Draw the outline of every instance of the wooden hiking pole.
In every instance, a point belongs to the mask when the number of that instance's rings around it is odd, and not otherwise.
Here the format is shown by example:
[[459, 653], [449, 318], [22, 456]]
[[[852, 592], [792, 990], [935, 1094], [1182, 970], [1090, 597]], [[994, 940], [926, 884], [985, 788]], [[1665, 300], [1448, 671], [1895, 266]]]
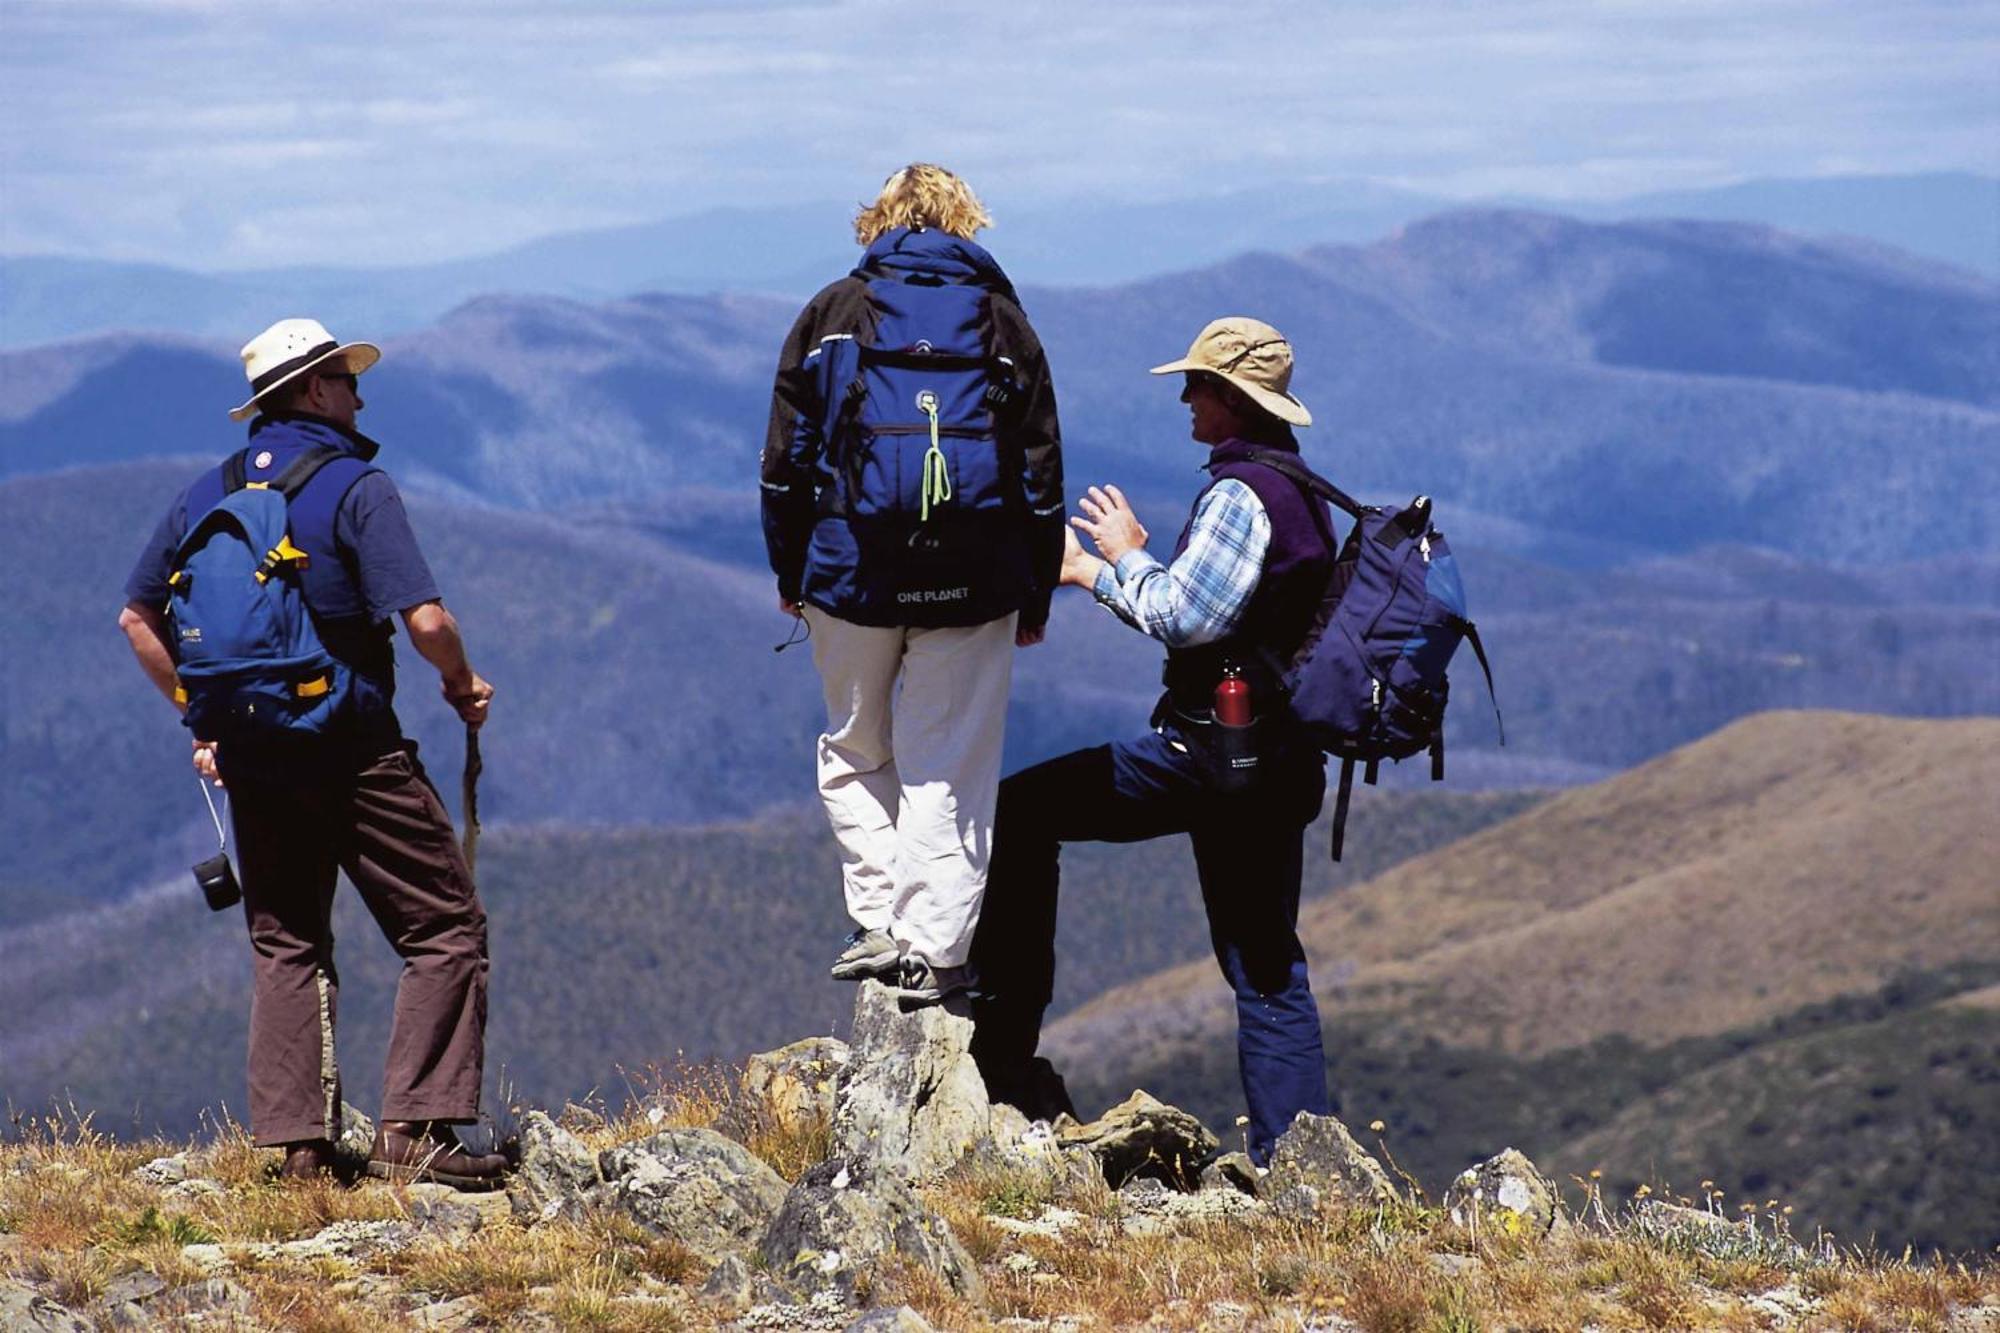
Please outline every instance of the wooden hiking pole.
[[467, 724], [465, 758], [462, 779], [462, 807], [465, 824], [463, 852], [470, 878], [476, 875], [476, 858], [480, 827], [477, 805], [477, 783], [483, 767], [477, 727]]

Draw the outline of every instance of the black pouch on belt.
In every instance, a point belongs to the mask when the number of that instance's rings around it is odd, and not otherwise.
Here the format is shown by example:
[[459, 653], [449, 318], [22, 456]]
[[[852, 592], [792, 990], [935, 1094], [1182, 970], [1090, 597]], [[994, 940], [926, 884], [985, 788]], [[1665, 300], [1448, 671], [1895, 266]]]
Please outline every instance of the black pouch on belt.
[[1208, 716], [1194, 716], [1173, 708], [1170, 713], [1172, 724], [1189, 748], [1206, 765], [1212, 787], [1221, 795], [1241, 795], [1255, 787], [1261, 772], [1266, 718], [1256, 718], [1246, 725], [1228, 725]]

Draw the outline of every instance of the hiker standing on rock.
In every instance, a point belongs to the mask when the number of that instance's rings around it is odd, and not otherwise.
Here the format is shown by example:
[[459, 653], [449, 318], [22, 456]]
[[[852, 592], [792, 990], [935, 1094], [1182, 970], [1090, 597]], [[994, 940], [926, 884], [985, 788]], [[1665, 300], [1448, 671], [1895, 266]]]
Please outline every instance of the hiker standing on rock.
[[818, 788], [841, 850], [846, 906], [856, 926], [831, 968], [836, 979], [884, 978], [913, 1000], [936, 1001], [974, 984], [967, 955], [986, 880], [1013, 651], [1042, 641], [1065, 535], [1058, 417], [1045, 357], [1002, 269], [972, 237], [991, 220], [965, 181], [937, 166], [916, 163], [895, 173], [855, 221], [861, 264], [815, 296], [798, 318], [781, 352], [762, 467], [762, 520], [781, 610], [802, 619], [824, 687], [828, 724], [817, 745]]
[[1308, 409], [1289, 392], [1293, 350], [1276, 328], [1234, 316], [1209, 323], [1184, 357], [1151, 372], [1184, 374], [1193, 440], [1210, 448], [1207, 483], [1167, 565], [1146, 551], [1147, 531], [1117, 486], [1091, 487], [1073, 524], [1097, 545], [1093, 557], [1068, 533], [1061, 580], [1086, 589], [1123, 621], [1166, 645], [1165, 690], [1145, 736], [1063, 755], [1009, 777], [1001, 786], [990, 884], [973, 952], [986, 994], [975, 1003], [975, 1053], [993, 1096], [1040, 1118], [1068, 1107], [1059, 1082], [1034, 1055], [1052, 990], [1060, 847], [1068, 841], [1131, 842], [1189, 833], [1217, 960], [1237, 997], [1239, 1065], [1250, 1117], [1249, 1152], [1260, 1165], [1297, 1113], [1328, 1111], [1320, 1022], [1296, 930], [1304, 829], [1319, 811], [1325, 785], [1321, 752], [1289, 728], [1277, 672], [1306, 639], [1338, 550], [1326, 505], [1270, 466], [1249, 461], [1256, 447], [1298, 453], [1291, 427], [1310, 425]]
[[344, 870], [403, 961], [370, 1175], [488, 1189], [500, 1182], [504, 1157], [468, 1153], [447, 1126], [476, 1121], [481, 1090], [488, 965], [486, 918], [447, 814], [393, 713], [392, 616], [400, 614], [412, 645], [440, 674], [444, 696], [470, 729], [484, 724], [494, 689], [472, 669], [389, 476], [371, 463], [380, 447], [355, 429], [359, 377], [380, 359], [369, 342], [339, 344], [316, 320], [287, 318], [258, 335], [241, 352], [253, 395], [229, 416], [249, 421], [249, 444], [191, 483], [169, 509], [129, 577], [120, 625], [148, 678], [185, 713], [197, 772], [227, 790], [254, 959], [248, 1064], [251, 1127], [256, 1145], [285, 1148], [282, 1175], [302, 1179], [329, 1173], [342, 1112], [333, 1036], [338, 986], [330, 919], [337, 870]]

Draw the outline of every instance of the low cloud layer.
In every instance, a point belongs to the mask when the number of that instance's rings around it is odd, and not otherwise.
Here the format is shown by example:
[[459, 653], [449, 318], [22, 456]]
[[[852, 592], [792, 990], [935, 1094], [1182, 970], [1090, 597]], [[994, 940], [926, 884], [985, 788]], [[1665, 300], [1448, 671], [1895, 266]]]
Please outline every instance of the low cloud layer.
[[1358, 177], [1438, 194], [1604, 197], [1772, 175], [2000, 169], [2000, 9], [1934, 0], [1892, 5], [1781, 0], [1352, 1], [1319, 5], [1114, 0], [1082, 10], [1049, 0], [913, 8], [883, 0], [709, 4], [452, 0], [332, 7], [217, 0], [12, 0], [0, 10], [0, 108], [11, 131], [0, 143], [0, 251], [87, 254], [208, 267], [427, 260], [485, 251], [556, 229], [642, 220], [711, 207], [858, 198], [901, 160], [936, 157], [970, 174], [996, 209], [1075, 197], [1173, 198], [1308, 177]]

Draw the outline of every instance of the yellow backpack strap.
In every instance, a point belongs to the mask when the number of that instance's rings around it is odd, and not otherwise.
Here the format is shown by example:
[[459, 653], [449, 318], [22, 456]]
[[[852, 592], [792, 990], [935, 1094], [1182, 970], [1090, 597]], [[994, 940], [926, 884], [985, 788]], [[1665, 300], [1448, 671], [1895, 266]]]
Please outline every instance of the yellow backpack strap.
[[276, 547], [268, 551], [255, 576], [260, 583], [266, 582], [281, 566], [290, 565], [298, 569], [305, 569], [311, 563], [309, 554], [295, 546], [287, 533]]

